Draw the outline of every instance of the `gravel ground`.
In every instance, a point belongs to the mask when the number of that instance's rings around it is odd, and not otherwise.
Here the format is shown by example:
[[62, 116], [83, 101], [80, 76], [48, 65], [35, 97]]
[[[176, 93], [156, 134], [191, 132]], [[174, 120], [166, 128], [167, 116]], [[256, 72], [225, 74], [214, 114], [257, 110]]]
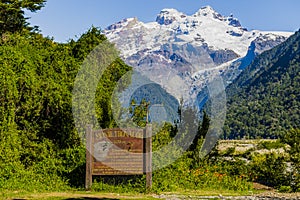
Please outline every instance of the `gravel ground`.
[[221, 199], [227, 200], [231, 199], [236, 200], [300, 200], [300, 193], [283, 194], [281, 193], [271, 192], [267, 192], [262, 194], [257, 195], [245, 196], [221, 196], [223, 195], [215, 196], [196, 196], [176, 195], [158, 195], [153, 197], [163, 199], [170, 200], [201, 200], [218, 199], [223, 200]]

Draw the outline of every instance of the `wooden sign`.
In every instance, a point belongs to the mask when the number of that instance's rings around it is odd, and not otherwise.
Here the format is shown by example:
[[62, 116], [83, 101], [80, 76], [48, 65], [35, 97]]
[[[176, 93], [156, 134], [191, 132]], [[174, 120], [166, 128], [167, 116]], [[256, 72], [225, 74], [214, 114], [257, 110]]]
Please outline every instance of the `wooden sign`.
[[90, 189], [92, 182], [92, 175], [123, 175], [146, 174], [147, 188], [150, 188], [152, 184], [152, 162], [151, 151], [152, 153], [151, 144], [151, 125], [147, 125], [146, 129], [121, 129], [117, 128], [113, 129], [93, 130], [91, 126], [88, 126], [86, 132], [86, 145], [87, 149], [86, 154], [86, 189]]

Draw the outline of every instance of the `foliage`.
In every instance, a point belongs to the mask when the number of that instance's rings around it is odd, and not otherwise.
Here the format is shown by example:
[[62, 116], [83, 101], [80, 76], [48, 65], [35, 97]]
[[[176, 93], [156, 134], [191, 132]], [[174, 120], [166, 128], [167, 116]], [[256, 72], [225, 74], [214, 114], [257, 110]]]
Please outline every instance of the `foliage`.
[[[2, 72], [2, 77], [13, 76], [8, 80], [8, 84], [17, 86], [9, 92], [16, 94], [14, 98], [7, 98], [6, 94], [3, 102], [13, 102], [14, 118], [12, 122], [16, 124], [20, 136], [23, 140], [22, 146], [26, 149], [33, 149], [34, 144], [30, 144], [33, 140], [41, 141], [45, 138], [51, 139], [56, 144], [61, 147], [71, 146], [77, 144], [78, 140], [72, 128], [72, 115], [70, 102], [72, 83], [72, 76], [70, 76], [76, 66], [78, 66], [70, 55], [70, 48], [66, 45], [57, 44], [36, 34], [31, 34], [25, 37], [17, 34], [11, 35], [8, 40], [1, 47], [1, 60], [3, 64]], [[23, 152], [26, 158], [33, 153]], [[13, 70], [13, 74], [9, 74], [9, 70]], [[7, 86], [1, 89], [6, 90]]]
[[284, 148], [285, 146], [286, 145], [279, 140], [274, 140], [276, 141], [264, 141], [259, 143], [257, 147], [259, 149], [265, 149], [269, 150], [274, 149]]
[[184, 190], [188, 189], [195, 190], [211, 189], [220, 190], [245, 191], [251, 190], [251, 184], [247, 182], [247, 179], [242, 176], [237, 172], [234, 170], [230, 171], [235, 173], [230, 174], [229, 168], [238, 168], [240, 163], [230, 163], [218, 162], [202, 161], [199, 167], [191, 168], [193, 160], [189, 158], [188, 154], [183, 155], [179, 160], [167, 167], [155, 172], [153, 175], [153, 180], [155, 180], [153, 189], [155, 192]]
[[160, 130], [152, 137], [152, 150], [155, 151], [159, 150], [160, 149], [164, 146], [169, 144], [172, 140], [173, 138], [176, 134], [176, 129], [172, 124], [168, 123], [164, 123], [164, 124]]
[[283, 136], [287, 130], [297, 127], [300, 119], [300, 114], [299, 110], [300, 102], [300, 50], [299, 46], [300, 40], [300, 32], [297, 32], [283, 43], [272, 49], [263, 53], [255, 59], [227, 89], [226, 91], [228, 98], [228, 106], [227, 117], [224, 129], [226, 137], [231, 139], [236, 138], [279, 138]]
[[116, 193], [141, 193], [145, 192], [145, 175], [140, 176], [134, 175], [129, 175], [125, 176], [116, 176], [96, 177], [93, 183], [92, 188], [93, 191], [101, 191]]
[[76, 41], [72, 40], [69, 42], [71, 47], [72, 47], [72, 55], [80, 62], [82, 62], [93, 49], [99, 44], [103, 41], [107, 39], [106, 38], [102, 33], [101, 35], [101, 30], [93, 26], [91, 26], [93, 27], [86, 32], [87, 33], [82, 34], [80, 38]]
[[[30, 31], [24, 17], [24, 8], [34, 12], [44, 6], [44, 0], [12, 0], [0, 2], [0, 61], [1, 65], [0, 74], [0, 191], [57, 191], [83, 188], [85, 172], [85, 149], [76, 130], [72, 113], [72, 92], [75, 78], [84, 60], [95, 47], [107, 40], [98, 28], [93, 27], [85, 33], [76, 41], [72, 40], [65, 44], [61, 44]], [[172, 108], [179, 106], [177, 100], [164, 92], [156, 85], [150, 85], [151, 91], [146, 93], [147, 88], [141, 88], [142, 96], [137, 93], [135, 97], [148, 97], [143, 100], [130, 97], [141, 104], [130, 107], [134, 122], [143, 128], [145, 124], [147, 110], [144, 105], [148, 102], [164, 104], [168, 113], [177, 124], [164, 123], [153, 139], [153, 151], [159, 150], [172, 142], [177, 134], [179, 135], [173, 149], [165, 149], [156, 155], [158, 159], [152, 165], [159, 165], [165, 159], [178, 158], [175, 162], [153, 173], [153, 192], [185, 190], [201, 190], [205, 189], [243, 191], [251, 190], [251, 180], [259, 181], [277, 187], [283, 191], [299, 190], [300, 181], [299, 174], [300, 165], [299, 146], [299, 130], [291, 130], [282, 141], [290, 146], [290, 162], [292, 162], [293, 172], [290, 179], [283, 172], [286, 168], [286, 158], [276, 154], [252, 156], [250, 164], [241, 159], [225, 160], [215, 151], [207, 157], [200, 159], [199, 153], [210, 122], [208, 115], [204, 113], [202, 122], [198, 122], [199, 116], [193, 108], [179, 108], [179, 116], [171, 112]], [[259, 130], [258, 136], [267, 137], [281, 132], [298, 120], [299, 84], [299, 55], [297, 34], [281, 46], [264, 55], [272, 61], [258, 74], [248, 71], [254, 79], [244, 79], [242, 75], [240, 80], [245, 80], [242, 95], [237, 97], [233, 95], [230, 106], [236, 113], [230, 111], [226, 131], [233, 125], [236, 132], [226, 132], [229, 137], [257, 136], [253, 134], [257, 129], [251, 125], [265, 124], [267, 132]], [[102, 128], [112, 127], [116, 125], [112, 112], [112, 94], [118, 80], [132, 68], [117, 57], [104, 72], [97, 86], [95, 98], [96, 119]], [[122, 178], [96, 178], [93, 189], [97, 191], [126, 192], [144, 192], [145, 175]], [[281, 147], [281, 143], [262, 143], [261, 147], [268, 148]], [[247, 102], [256, 111], [264, 110], [253, 117], [245, 104]], [[117, 110], [122, 108], [119, 102], [114, 102]], [[165, 96], [164, 102], [154, 102], [159, 98]], [[246, 120], [254, 120], [244, 127]], [[184, 153], [183, 146], [191, 147]], [[236, 103], [241, 96], [242, 104]], [[254, 61], [265, 63], [265, 59]], [[281, 112], [283, 107], [289, 112]], [[228, 151], [226, 157], [233, 153]], [[271, 60], [277, 56], [278, 60]]]
[[290, 160], [292, 164], [292, 177], [291, 184], [290, 184], [293, 191], [300, 191], [300, 144], [300, 130], [298, 129], [293, 129], [287, 133], [282, 140], [282, 141], [290, 146], [290, 148], [288, 152], [290, 156]]
[[[130, 67], [124, 63], [121, 59], [117, 58], [104, 72], [99, 82], [97, 87], [95, 100], [96, 104], [96, 110], [97, 118], [99, 123], [102, 128], [111, 128], [115, 126], [116, 126], [112, 110], [112, 100], [113, 102], [112, 95], [114, 90], [117, 84], [117, 81], [127, 72], [131, 70], [131, 67]], [[115, 102], [114, 106], [115, 106], [114, 110], [121, 109], [121, 106], [119, 102]]]
[[193, 141], [193, 142], [190, 147], [191, 152], [192, 151], [195, 151], [197, 147], [197, 146], [201, 146], [198, 144], [198, 142], [200, 139], [204, 139], [207, 133], [209, 128], [210, 120], [208, 115], [204, 110], [203, 115], [203, 117], [202, 124], [199, 123], [198, 127], [198, 131], [196, 136]]
[[[149, 117], [148, 115], [149, 119], [148, 121], [152, 123], [159, 123], [159, 121], [168, 121], [172, 122], [176, 120], [178, 118], [178, 114], [176, 109], [179, 105], [177, 99], [171, 95], [157, 83], [150, 83], [141, 86], [138, 88], [136, 88], [129, 98], [130, 102], [134, 101], [134, 104], [139, 104], [139, 105], [147, 103], [148, 104]], [[137, 81], [140, 79], [146, 79], [148, 78], [141, 76], [143, 75], [138, 74], [138, 77], [134, 76], [134, 78], [138, 80], [134, 80], [132, 81]], [[157, 109], [163, 109], [163, 112], [158, 112], [159, 114], [158, 115], [162, 114], [162, 116], [157, 116], [156, 112], [150, 112]], [[132, 106], [131, 109], [134, 109], [134, 106]], [[138, 107], [137, 107], [137, 109], [143, 109]], [[146, 104], [145, 106], [144, 104], [144, 110], [145, 108]], [[146, 116], [145, 112], [144, 115]], [[146, 121], [145, 118], [144, 121]]]
[[[71, 100], [74, 81], [78, 70], [83, 61], [78, 52], [79, 46], [81, 55], [86, 55], [105, 38], [94, 26], [76, 42], [72, 41], [65, 44], [59, 44], [47, 38], [43, 38], [40, 34], [24, 31], [20, 33], [6, 33], [6, 38], [2, 38], [0, 48], [0, 61], [1, 65], [0, 72], [1, 79], [0, 84], [0, 140], [1, 144], [0, 151], [0, 187], [8, 189], [28, 188], [34, 181], [39, 188], [59, 189], [62, 185], [84, 186], [82, 180], [84, 168], [84, 152], [85, 148], [81, 146], [81, 142], [74, 125]], [[98, 103], [96, 107], [98, 120], [103, 124], [111, 124], [110, 99], [115, 82], [130, 68], [118, 59], [107, 69], [98, 85], [97, 97]], [[15, 183], [19, 179], [19, 184]]]
[[203, 142], [204, 142], [204, 139], [209, 129], [210, 123], [210, 119], [206, 112], [204, 110], [203, 115], [202, 123], [199, 122], [197, 133], [192, 143], [189, 148], [189, 151], [191, 151], [191, 155], [193, 159], [193, 167], [198, 166], [201, 161], [201, 155], [200, 155]]
[[140, 103], [136, 103], [134, 99], [133, 100], [132, 98], [131, 103], [129, 110], [130, 115], [131, 113], [131, 118], [134, 123], [138, 126], [141, 127], [145, 127], [147, 122], [149, 122], [148, 119], [149, 115], [148, 111], [150, 104], [150, 102], [146, 102], [145, 98], [144, 100], [143, 98]]
[[26, 21], [27, 18], [25, 18], [24, 13], [24, 9], [26, 9], [32, 12], [34, 12], [41, 9], [44, 5], [45, 4], [45, 0], [1, 0], [0, 5], [0, 37], [3, 33], [8, 32], [12, 32], [10, 33], [18, 32], [22, 31], [24, 27], [25, 28], [30, 29], [28, 25], [29, 25]]
[[269, 153], [271, 154], [259, 155], [254, 155], [252, 159], [251, 165], [252, 179], [257, 182], [273, 187], [277, 187], [284, 186], [288, 185], [288, 179], [289, 175], [287, 174], [286, 169], [285, 157], [274, 153]]

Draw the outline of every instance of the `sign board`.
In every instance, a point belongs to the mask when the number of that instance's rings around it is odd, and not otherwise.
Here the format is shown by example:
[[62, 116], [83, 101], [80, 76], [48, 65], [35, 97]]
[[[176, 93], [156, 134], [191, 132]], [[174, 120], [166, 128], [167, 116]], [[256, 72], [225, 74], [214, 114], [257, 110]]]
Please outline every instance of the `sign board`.
[[89, 126], [86, 131], [86, 145], [87, 149], [86, 154], [86, 189], [90, 189], [92, 182], [92, 175], [123, 175], [146, 174], [147, 187], [151, 187], [152, 181], [151, 167], [152, 163], [151, 152], [151, 126], [147, 125], [146, 129], [134, 129], [128, 128], [124, 129], [116, 128], [112, 129], [94, 130]]

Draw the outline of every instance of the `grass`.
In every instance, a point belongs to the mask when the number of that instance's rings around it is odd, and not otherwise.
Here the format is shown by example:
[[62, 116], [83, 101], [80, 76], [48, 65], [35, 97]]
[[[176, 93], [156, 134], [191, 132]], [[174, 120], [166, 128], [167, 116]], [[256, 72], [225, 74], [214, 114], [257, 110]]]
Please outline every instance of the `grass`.
[[111, 200], [118, 200], [133, 199], [137, 200], [142, 199], [157, 199], [148, 194], [136, 194], [124, 193], [124, 194], [97, 192], [72, 191], [70, 192], [60, 192], [38, 193], [27, 193], [16, 191], [18, 192], [14, 191], [13, 192], [9, 192], [4, 195], [5, 196], [0, 196], [1, 199], [12, 200], [20, 199], [24, 200], [31, 199], [54, 200], [100, 200], [104, 199]]
[[227, 196], [245, 196], [253, 194], [257, 194], [259, 192], [257, 191], [241, 191], [223, 190], [203, 189], [199, 190], [190, 190], [186, 189], [188, 190], [184, 190], [173, 192], [164, 192], [161, 194], [175, 194], [179, 195], [196, 196], [220, 196], [218, 195]]
[[[40, 186], [31, 181], [41, 177], [37, 175], [30, 177], [31, 173], [25, 173], [29, 175], [22, 178], [23, 182], [20, 183], [18, 177], [14, 179], [2, 187], [4, 191], [0, 189], [0, 199], [5, 199], [9, 200], [16, 199], [57, 199], [74, 200], [126, 199], [154, 199], [158, 195], [171, 195], [199, 197], [204, 196], [244, 196], [264, 192], [261, 190], [256, 190], [252, 187], [252, 183], [242, 176], [238, 176], [243, 172], [248, 170], [244, 169], [239, 162], [235, 163], [222, 162], [218, 163], [206, 163], [194, 169], [190, 169], [191, 164], [191, 160], [187, 155], [178, 160], [170, 166], [154, 173], [153, 186], [152, 194], [144, 194], [144, 177], [135, 177], [131, 180], [124, 179], [108, 179], [109, 181], [99, 178], [94, 180], [92, 192], [86, 192], [83, 188], [67, 187], [66, 182], [59, 179], [53, 179], [51, 175], [48, 175], [46, 180], [52, 180], [51, 182], [45, 181], [38, 182]], [[262, 143], [269, 145], [269, 142]], [[234, 168], [234, 174], [231, 173]], [[275, 145], [272, 142], [272, 147]]]
[[[132, 199], [137, 200], [142, 199], [149, 200], [158, 199], [154, 196], [158, 194], [127, 193], [113, 193], [99, 192], [79, 191], [57, 192], [44, 192], [46, 193], [32, 192], [31, 193], [20, 191], [6, 191], [4, 192], [0, 192], [0, 198], [8, 200], [17, 200], [15, 199], [23, 200], [28, 199], [57, 200], [119, 200]], [[159, 195], [179, 195], [195, 197], [200, 196], [219, 196], [220, 194], [223, 196], [242, 196], [254, 194], [258, 193], [258, 191], [237, 192], [225, 190], [214, 190], [205, 189], [201, 190], [184, 190], [173, 192], [163, 192]]]

